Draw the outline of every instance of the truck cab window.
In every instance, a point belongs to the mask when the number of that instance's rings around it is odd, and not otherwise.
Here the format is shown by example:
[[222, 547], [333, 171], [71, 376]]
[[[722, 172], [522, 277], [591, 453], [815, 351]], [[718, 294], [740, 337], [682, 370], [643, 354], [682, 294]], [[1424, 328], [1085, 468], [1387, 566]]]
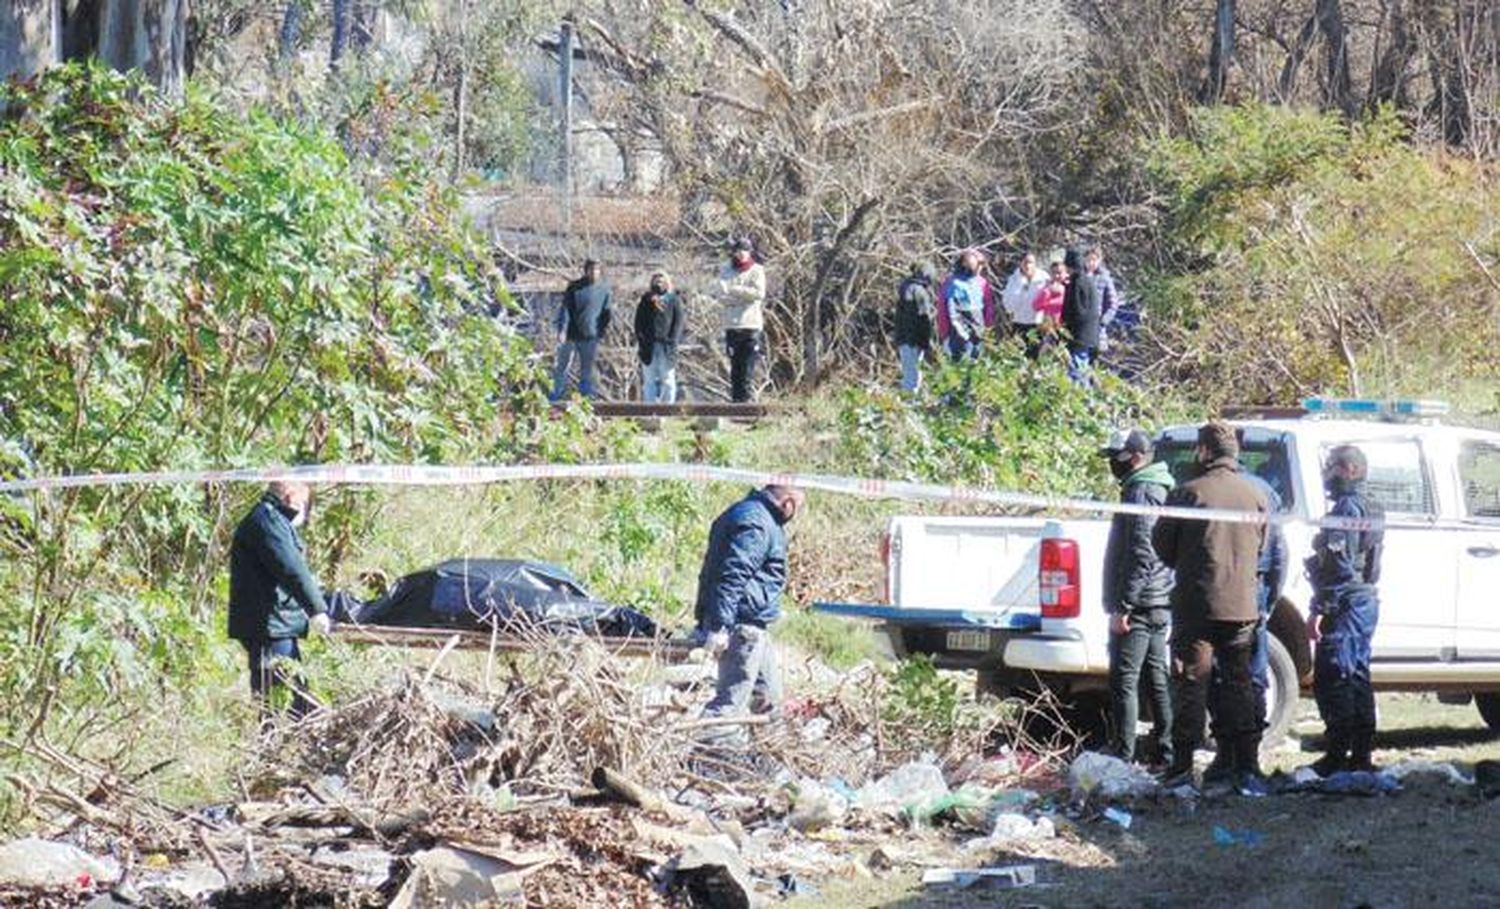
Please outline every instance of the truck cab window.
[[[1434, 494], [1419, 443], [1411, 440], [1354, 441], [1368, 459], [1369, 473], [1366, 484], [1366, 494], [1386, 512], [1419, 515], [1434, 515], [1436, 510]], [[1322, 453], [1322, 460], [1326, 458], [1332, 446], [1327, 446]]]
[[[1290, 512], [1295, 504], [1295, 490], [1292, 482], [1286, 445], [1281, 438], [1245, 439], [1240, 458], [1241, 467], [1247, 473], [1257, 475], [1276, 491], [1281, 500], [1281, 512]], [[1156, 459], [1166, 463], [1179, 485], [1191, 479], [1197, 474], [1195, 441], [1185, 439], [1167, 438], [1156, 441]]]
[[1458, 462], [1458, 469], [1466, 515], [1475, 518], [1500, 519], [1500, 444], [1488, 444], [1476, 442], [1465, 442], [1461, 447]]

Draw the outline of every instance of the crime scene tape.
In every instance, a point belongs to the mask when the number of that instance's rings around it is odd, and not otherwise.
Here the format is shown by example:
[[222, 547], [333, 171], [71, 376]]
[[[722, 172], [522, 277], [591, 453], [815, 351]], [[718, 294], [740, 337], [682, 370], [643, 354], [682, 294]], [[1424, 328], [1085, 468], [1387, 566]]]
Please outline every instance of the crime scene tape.
[[313, 465], [213, 470], [72, 474], [0, 481], [0, 494], [97, 487], [298, 481], [318, 485], [421, 486], [425, 487], [483, 485], [530, 480], [664, 480], [700, 483], [778, 484], [867, 498], [991, 505], [1043, 512], [1050, 515], [1066, 513], [1123, 514], [1238, 523], [1300, 524], [1342, 530], [1406, 529], [1500, 533], [1500, 525], [1486, 526], [1449, 519], [1412, 517], [1376, 519], [1325, 516], [1314, 519], [1297, 515], [1144, 505], [1092, 499], [1044, 495], [975, 487], [829, 475], [789, 473], [705, 465], [645, 462], [633, 463], [513, 465], [387, 465], [375, 464]]

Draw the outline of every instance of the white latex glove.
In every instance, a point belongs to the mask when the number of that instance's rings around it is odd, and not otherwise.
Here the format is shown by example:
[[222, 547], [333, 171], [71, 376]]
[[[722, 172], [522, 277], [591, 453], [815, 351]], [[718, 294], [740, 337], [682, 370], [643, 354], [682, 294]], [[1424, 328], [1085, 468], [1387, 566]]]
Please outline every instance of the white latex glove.
[[709, 636], [705, 643], [705, 647], [711, 655], [716, 657], [720, 655], [728, 649], [729, 641], [728, 631], [721, 630]]
[[329, 636], [332, 626], [332, 622], [327, 613], [319, 613], [311, 617], [310, 622], [310, 627], [318, 636]]

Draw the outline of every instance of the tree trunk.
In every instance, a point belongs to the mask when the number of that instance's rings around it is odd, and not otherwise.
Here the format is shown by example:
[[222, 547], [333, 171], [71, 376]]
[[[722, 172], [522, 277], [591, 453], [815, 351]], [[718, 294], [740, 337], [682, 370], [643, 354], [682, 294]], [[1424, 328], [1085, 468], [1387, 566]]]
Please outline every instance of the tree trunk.
[[1352, 116], [1356, 110], [1352, 89], [1347, 46], [1347, 34], [1340, 0], [1317, 0], [1315, 15], [1326, 43], [1325, 105], [1339, 108], [1346, 116]]
[[1390, 41], [1380, 56], [1373, 73], [1370, 104], [1391, 103], [1404, 106], [1407, 102], [1407, 71], [1414, 49], [1413, 41], [1402, 0], [1390, 0]]
[[1308, 17], [1289, 53], [1279, 80], [1279, 92], [1281, 103], [1291, 103], [1295, 91], [1297, 78], [1301, 65], [1311, 48], [1317, 33], [1317, 16], [1313, 15]]
[[62, 21], [61, 0], [11, 0], [9, 13], [0, 12], [0, 79], [14, 75], [24, 77], [29, 76], [61, 60], [61, 33]]
[[120, 71], [141, 69], [152, 84], [168, 96], [180, 96], [186, 78], [187, 0], [86, 0], [75, 5], [64, 25], [64, 54], [67, 59], [85, 59], [93, 57]]
[[330, 70], [336, 71], [339, 67], [348, 45], [351, 20], [351, 12], [350, 5], [353, 0], [332, 0], [331, 10], [332, 18], [332, 31], [329, 62]]
[[278, 66], [284, 73], [290, 69], [300, 40], [302, 8], [298, 0], [290, 0], [286, 6], [278, 34]]
[[1467, 146], [1474, 125], [1463, 65], [1463, 48], [1457, 32], [1462, 23], [1461, 3], [1445, 3], [1440, 0], [1425, 0], [1421, 4], [1423, 30], [1426, 36], [1426, 51], [1433, 94], [1427, 105], [1430, 114], [1438, 117], [1446, 143], [1455, 146]]
[[1208, 78], [1200, 94], [1201, 100], [1208, 104], [1218, 104], [1223, 98], [1235, 50], [1236, 34], [1235, 12], [1237, 0], [1217, 0], [1210, 53]]

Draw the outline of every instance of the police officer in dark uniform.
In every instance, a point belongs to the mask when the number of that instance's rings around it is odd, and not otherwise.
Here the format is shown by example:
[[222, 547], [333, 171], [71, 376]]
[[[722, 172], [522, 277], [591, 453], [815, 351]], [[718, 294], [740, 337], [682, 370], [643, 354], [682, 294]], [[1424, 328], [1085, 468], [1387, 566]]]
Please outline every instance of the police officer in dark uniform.
[[1363, 495], [1368, 466], [1366, 457], [1356, 446], [1346, 445], [1332, 450], [1324, 468], [1324, 487], [1333, 503], [1328, 516], [1375, 522], [1373, 526], [1325, 527], [1314, 538], [1314, 553], [1304, 564], [1315, 591], [1308, 623], [1309, 637], [1316, 642], [1313, 692], [1326, 728], [1327, 754], [1310, 766], [1322, 777], [1344, 770], [1374, 770], [1371, 758], [1376, 721], [1374, 697], [1370, 674], [1371, 644], [1378, 617], [1377, 585], [1383, 541], [1382, 510]]

